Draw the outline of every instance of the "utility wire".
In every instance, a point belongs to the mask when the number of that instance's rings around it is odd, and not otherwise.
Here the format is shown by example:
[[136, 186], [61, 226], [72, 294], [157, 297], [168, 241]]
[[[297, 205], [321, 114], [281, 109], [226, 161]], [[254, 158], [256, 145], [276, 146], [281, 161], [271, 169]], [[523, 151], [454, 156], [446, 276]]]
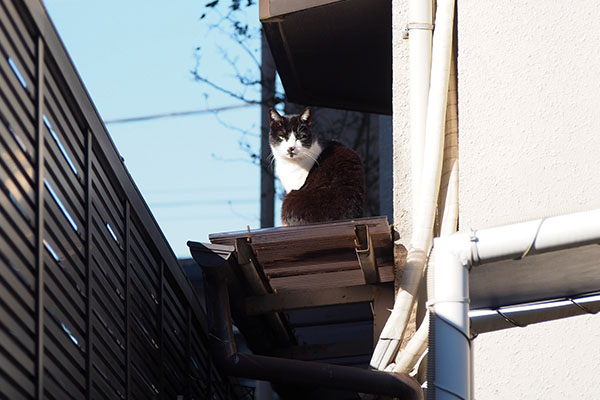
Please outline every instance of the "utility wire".
[[233, 105], [211, 108], [204, 109], [200, 110], [194, 110], [174, 112], [155, 114], [142, 116], [130, 117], [117, 119], [107, 120], [103, 122], [107, 125], [112, 124], [116, 124], [136, 122], [158, 119], [177, 117], [201, 114], [218, 112], [254, 106], [257, 104], [239, 104], [237, 105]]

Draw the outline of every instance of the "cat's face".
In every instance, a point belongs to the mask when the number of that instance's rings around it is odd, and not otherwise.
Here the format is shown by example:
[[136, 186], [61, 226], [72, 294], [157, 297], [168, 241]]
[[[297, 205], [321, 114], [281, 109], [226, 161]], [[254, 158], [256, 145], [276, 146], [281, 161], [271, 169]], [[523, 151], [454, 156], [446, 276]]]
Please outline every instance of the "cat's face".
[[314, 139], [312, 134], [311, 125], [311, 109], [307, 107], [300, 115], [282, 116], [274, 109], [270, 109], [269, 113], [270, 123], [270, 144], [273, 152], [276, 157], [288, 159], [296, 159], [299, 161], [307, 157], [306, 153], [311, 148]]

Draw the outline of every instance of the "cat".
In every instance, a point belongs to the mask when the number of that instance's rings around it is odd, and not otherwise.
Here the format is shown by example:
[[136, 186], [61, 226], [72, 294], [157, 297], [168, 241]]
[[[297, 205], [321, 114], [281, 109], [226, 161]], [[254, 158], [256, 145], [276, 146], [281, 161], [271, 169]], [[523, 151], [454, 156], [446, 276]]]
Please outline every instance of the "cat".
[[275, 162], [277, 175], [286, 192], [282, 205], [281, 218], [283, 225], [300, 225], [364, 217], [366, 201], [365, 176], [361, 160], [353, 150], [336, 141], [324, 140], [312, 133], [312, 111], [308, 106], [301, 114], [282, 116], [274, 109], [269, 109], [270, 131], [270, 145]]

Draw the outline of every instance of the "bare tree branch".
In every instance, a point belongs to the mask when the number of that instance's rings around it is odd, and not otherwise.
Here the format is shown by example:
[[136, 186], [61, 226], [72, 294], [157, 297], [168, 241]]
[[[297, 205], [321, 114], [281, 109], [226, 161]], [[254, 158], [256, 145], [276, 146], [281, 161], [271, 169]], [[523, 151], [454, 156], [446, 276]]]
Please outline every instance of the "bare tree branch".
[[199, 81], [208, 85], [218, 91], [228, 95], [234, 98], [245, 102], [251, 104], [263, 104], [260, 100], [251, 99], [244, 96], [236, 93], [219, 85], [215, 83], [209, 79], [202, 76], [197, 73], [197, 71], [191, 71], [196, 81]]

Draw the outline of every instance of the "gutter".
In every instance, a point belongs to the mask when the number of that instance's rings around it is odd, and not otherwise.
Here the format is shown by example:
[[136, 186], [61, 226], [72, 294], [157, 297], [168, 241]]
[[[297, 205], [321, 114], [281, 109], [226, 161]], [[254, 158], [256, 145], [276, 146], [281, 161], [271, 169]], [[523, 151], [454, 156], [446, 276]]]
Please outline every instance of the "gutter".
[[209, 325], [211, 349], [215, 362], [221, 371], [228, 375], [277, 383], [327, 387], [341, 390], [384, 395], [409, 400], [423, 400], [423, 394], [419, 383], [408, 375], [314, 362], [240, 353], [237, 350], [233, 334], [228, 281], [232, 275], [230, 270], [234, 248], [230, 246], [212, 245], [188, 242], [192, 256], [203, 269], [205, 284], [207, 310]]
[[475, 310], [469, 313], [469, 270], [483, 264], [506, 260], [519, 260], [527, 256], [600, 243], [600, 209], [541, 219], [477, 231], [463, 232], [435, 239], [432, 268], [429, 274], [428, 291], [430, 295], [428, 305], [431, 317], [429, 347], [428, 380], [430, 398], [439, 399], [472, 399], [472, 372], [471, 349], [472, 331], [483, 332], [587, 313], [594, 313], [600, 310], [600, 297], [596, 293], [577, 297], [512, 307], [504, 307], [497, 310]]

